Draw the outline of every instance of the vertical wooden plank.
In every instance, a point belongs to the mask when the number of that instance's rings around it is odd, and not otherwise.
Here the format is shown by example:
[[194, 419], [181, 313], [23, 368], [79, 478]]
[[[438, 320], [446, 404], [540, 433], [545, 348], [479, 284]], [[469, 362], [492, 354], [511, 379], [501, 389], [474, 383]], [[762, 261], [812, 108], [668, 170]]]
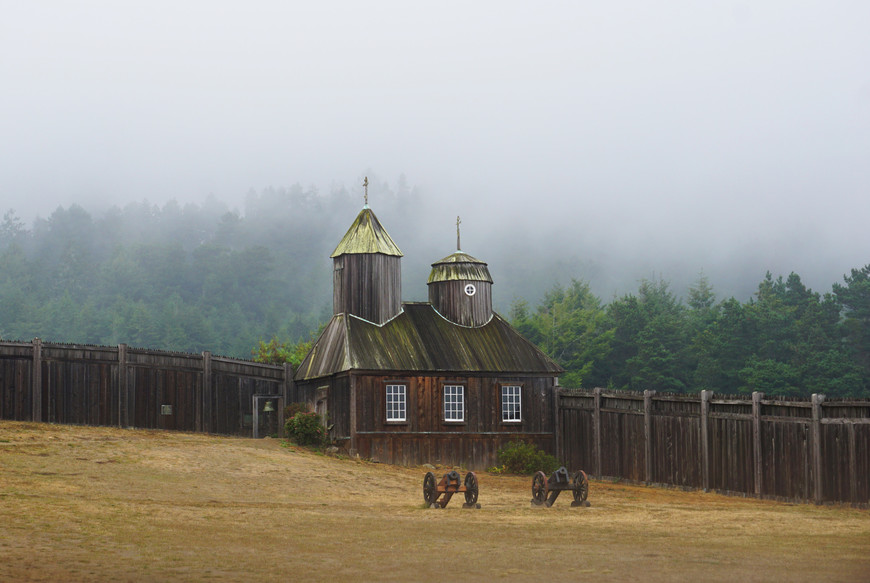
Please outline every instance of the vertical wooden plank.
[[127, 345], [122, 343], [118, 345], [118, 351], [117, 355], [118, 363], [118, 427], [129, 427], [129, 405], [128, 382], [128, 362]]
[[202, 356], [201, 393], [201, 398], [199, 404], [200, 411], [196, 425], [202, 429], [199, 430], [209, 433], [215, 430], [217, 424], [213, 418], [214, 414], [214, 410], [212, 406], [214, 392], [212, 384], [212, 356], [210, 351], [203, 351]]
[[644, 398], [644, 407], [643, 411], [644, 417], [644, 452], [645, 482], [650, 484], [652, 481], [652, 412], [652, 397], [656, 392], [653, 390], [644, 390], [643, 394]]
[[849, 475], [850, 499], [853, 505], [859, 503], [858, 492], [858, 468], [856, 444], [857, 446], [855, 423], [850, 421], [847, 425], [849, 454]]
[[812, 406], [812, 426], [813, 448], [814, 500], [816, 504], [821, 504], [823, 500], [822, 467], [821, 426], [821, 419], [822, 415], [821, 406], [824, 401], [824, 395], [814, 393], [811, 398]]
[[235, 392], [237, 412], [235, 423], [235, 435], [245, 435], [246, 431], [245, 426], [245, 413], [247, 408], [244, 388], [241, 377], [235, 377], [236, 381], [233, 386]]
[[205, 365], [203, 356], [201, 363], [201, 373], [194, 375], [193, 382], [191, 389], [192, 393], [192, 402], [187, 402], [187, 405], [192, 406], [193, 424], [194, 431], [199, 432], [203, 432], [203, 401], [205, 392], [204, 383], [204, 369]]
[[35, 422], [42, 422], [42, 341], [38, 338], [34, 338], [32, 342], [32, 347], [33, 369], [31, 391], [31, 420]]
[[601, 428], [601, 397], [602, 389], [597, 387], [593, 390], [594, 395], [593, 399], [594, 405], [593, 415], [594, 449], [595, 466], [596, 476], [601, 477], [603, 469], [602, 466], [602, 451]]
[[350, 411], [350, 455], [354, 456], [357, 452], [357, 376], [351, 373], [349, 377]]
[[100, 408], [100, 377], [99, 373], [101, 365], [95, 363], [85, 367], [86, 377], [85, 381], [89, 388], [89, 393], [88, 397], [89, 401], [89, 417], [87, 423], [91, 425], [101, 425]]
[[252, 437], [255, 439], [259, 439], [259, 404], [258, 400], [252, 397]]
[[754, 492], [756, 496], [760, 497], [762, 493], [762, 454], [761, 431], [761, 401], [764, 395], [762, 392], [754, 391], [752, 395], [753, 451], [754, 469], [753, 467], [754, 481]]
[[712, 390], [701, 390], [701, 396], [700, 441], [701, 455], [701, 484], [704, 491], [709, 493], [710, 489], [710, 466], [709, 429], [708, 424], [710, 400], [712, 395]]
[[562, 408], [562, 389], [556, 384], [553, 391], [553, 407], [555, 414], [554, 426], [555, 442], [555, 454], [562, 464], [568, 463], [567, 456], [564, 450], [562, 431], [562, 424], [561, 420]]
[[[292, 366], [289, 362], [285, 362], [283, 366], [282, 392], [283, 402], [288, 403], [292, 401], [290, 396], [293, 391], [293, 386], [294, 382], [293, 377], [293, 371]], [[283, 408], [282, 406], [279, 416], [280, 421], [279, 424], [283, 426]], [[282, 429], [278, 431], [284, 431]]]

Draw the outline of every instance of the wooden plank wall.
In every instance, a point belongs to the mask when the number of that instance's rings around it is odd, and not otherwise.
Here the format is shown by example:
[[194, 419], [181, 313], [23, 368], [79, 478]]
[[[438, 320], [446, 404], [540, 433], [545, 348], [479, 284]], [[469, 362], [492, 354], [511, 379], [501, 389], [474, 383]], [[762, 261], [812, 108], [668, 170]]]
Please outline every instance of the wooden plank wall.
[[32, 384], [33, 345], [29, 343], [4, 343], [3, 350], [0, 350], [0, 419], [7, 420], [30, 420], [32, 415]]
[[390, 256], [379, 253], [342, 254], [334, 259], [333, 286], [334, 291], [333, 300], [335, 314], [343, 313], [352, 314], [381, 325], [401, 311], [401, 258], [397, 256]]
[[[554, 406], [552, 380], [539, 377], [504, 377], [469, 375], [442, 376], [438, 375], [405, 376], [362, 374], [351, 377], [351, 447], [361, 456], [388, 463], [415, 465], [426, 463], [460, 466], [470, 469], [486, 469], [497, 464], [497, 450], [511, 440], [524, 440], [550, 453], [555, 453]], [[385, 387], [387, 383], [401, 383], [407, 386], [407, 422], [386, 422]], [[445, 383], [465, 386], [465, 421], [459, 423], [443, 421], [443, 387]], [[500, 388], [504, 384], [516, 384], [522, 386], [522, 423], [502, 423]]]
[[843, 502], [859, 506], [870, 505], [870, 401], [826, 400], [819, 394], [810, 399], [790, 398], [767, 398], [761, 393], [753, 393], [752, 398], [722, 396], [705, 390], [698, 395], [658, 395], [651, 391], [641, 393], [595, 389], [591, 391], [559, 390], [557, 395], [559, 424], [558, 455], [572, 471], [582, 468], [594, 476], [794, 501]]
[[131, 349], [124, 345], [109, 347], [58, 344], [45, 344], [37, 339], [30, 343], [0, 342], [0, 419], [41, 421], [59, 423], [197, 431], [237, 435], [251, 435], [253, 395], [276, 395], [286, 399], [293, 378], [289, 366], [266, 365], [243, 360], [214, 357], [210, 353], [190, 354]]
[[597, 475], [602, 475], [600, 463], [600, 449], [595, 446], [601, 443], [600, 437], [596, 439], [597, 431], [595, 399], [597, 395], [590, 394], [562, 393], [559, 395], [560, 403], [558, 414], [558, 428], [557, 439], [561, 437], [557, 449], [561, 454], [560, 458], [569, 464], [569, 468], [584, 469], [589, 473]]
[[701, 458], [700, 423], [700, 401], [696, 398], [687, 398], [683, 395], [657, 399], [650, 393], [645, 393], [645, 405], [651, 408], [649, 417], [650, 429], [650, 468], [643, 471], [650, 473], [650, 482], [690, 487], [700, 482], [700, 463], [685, 463], [681, 460], [697, 460]]
[[[455, 378], [467, 386], [467, 422], [458, 426], [440, 423], [439, 377], [403, 378], [409, 382], [409, 424], [391, 425], [383, 422], [383, 383], [400, 377], [370, 377], [345, 378], [329, 391], [337, 429], [343, 436], [357, 430], [359, 455], [403, 465], [430, 462], [484, 468], [494, 464], [496, 451], [509, 438], [523, 438], [560, 457], [570, 470], [583, 469], [596, 476], [789, 500], [870, 504], [870, 401], [826, 400], [822, 394], [809, 399], [767, 398], [756, 392], [752, 398], [715, 395], [708, 390], [692, 396], [608, 391], [557, 391], [554, 403], [549, 389], [524, 379], [522, 426], [498, 424], [498, 395], [492, 380], [481, 377]], [[251, 436], [253, 395], [278, 395], [291, 402], [292, 378], [290, 368], [219, 357], [115, 347], [44, 344], [37, 339], [30, 343], [0, 342], [0, 419], [196, 431]], [[170, 405], [172, 414], [163, 415], [162, 405]]]

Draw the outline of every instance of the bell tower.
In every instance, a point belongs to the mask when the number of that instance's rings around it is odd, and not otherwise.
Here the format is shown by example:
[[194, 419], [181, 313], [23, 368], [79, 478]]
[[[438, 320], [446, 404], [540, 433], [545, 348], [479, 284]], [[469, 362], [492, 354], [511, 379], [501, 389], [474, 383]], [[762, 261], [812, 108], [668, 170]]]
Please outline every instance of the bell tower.
[[402, 253], [368, 206], [368, 181], [366, 177], [365, 183], [365, 205], [332, 254], [333, 264], [333, 314], [351, 314], [377, 324], [382, 324], [396, 316], [401, 311], [401, 261]]

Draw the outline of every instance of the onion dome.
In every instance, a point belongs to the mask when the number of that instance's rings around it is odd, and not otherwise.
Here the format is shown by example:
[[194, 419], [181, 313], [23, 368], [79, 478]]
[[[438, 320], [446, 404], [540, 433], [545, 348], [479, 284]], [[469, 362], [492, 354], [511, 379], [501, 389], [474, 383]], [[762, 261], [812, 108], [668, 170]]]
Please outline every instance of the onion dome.
[[450, 321], [465, 326], [481, 326], [489, 322], [492, 316], [492, 302], [491, 287], [493, 282], [486, 263], [459, 250], [433, 264], [428, 281], [429, 301], [440, 314]]

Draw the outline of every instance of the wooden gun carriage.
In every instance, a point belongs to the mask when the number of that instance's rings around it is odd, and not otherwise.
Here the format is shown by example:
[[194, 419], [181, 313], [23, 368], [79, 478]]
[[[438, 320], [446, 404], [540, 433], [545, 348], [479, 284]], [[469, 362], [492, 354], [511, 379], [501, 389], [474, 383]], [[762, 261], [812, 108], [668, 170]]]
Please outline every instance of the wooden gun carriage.
[[572, 507], [581, 506], [587, 507], [591, 505], [586, 499], [588, 495], [588, 480], [586, 474], [581, 470], [577, 471], [571, 480], [566, 468], [562, 466], [548, 477], [541, 471], [537, 472], [533, 477], [532, 484], [532, 498], [531, 503], [536, 506], [543, 506], [550, 507], [562, 491], [568, 490], [572, 491], [574, 500], [571, 504]]
[[463, 508], [481, 508], [477, 502], [478, 496], [478, 481], [474, 471], [466, 474], [464, 481], [460, 482], [460, 474], [455, 471], [450, 471], [443, 476], [436, 485], [435, 476], [432, 472], [427, 472], [424, 478], [423, 485], [424, 500], [429, 508], [445, 508], [454, 494], [463, 492], [465, 497]]

